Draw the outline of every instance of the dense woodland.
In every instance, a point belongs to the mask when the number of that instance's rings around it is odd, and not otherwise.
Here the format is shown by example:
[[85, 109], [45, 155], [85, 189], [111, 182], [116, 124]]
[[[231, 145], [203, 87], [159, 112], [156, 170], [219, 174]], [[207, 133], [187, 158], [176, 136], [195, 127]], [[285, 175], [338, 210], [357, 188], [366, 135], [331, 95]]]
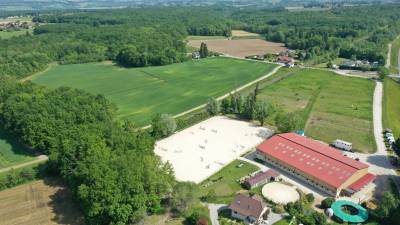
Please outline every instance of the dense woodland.
[[253, 32], [265, 34], [266, 39], [272, 41], [283, 42], [288, 48], [304, 50], [301, 59], [313, 60], [317, 63], [340, 57], [351, 59], [356, 59], [374, 61], [384, 64], [387, 50], [387, 44], [400, 34], [400, 5], [374, 5], [370, 6], [347, 7], [334, 9], [327, 11], [309, 11], [291, 12], [284, 10], [268, 10], [264, 9], [258, 10], [248, 9], [232, 14], [231, 18], [236, 21], [244, 22], [240, 28]]
[[103, 97], [89, 94], [82, 91], [68, 88], [61, 88], [53, 90], [44, 89], [29, 82], [21, 83], [13, 78], [0, 77], [0, 123], [6, 129], [22, 139], [22, 141], [37, 150], [47, 153], [50, 159], [49, 166], [64, 179], [74, 193], [87, 219], [88, 224], [125, 224], [139, 220], [149, 212], [155, 213], [162, 210], [161, 203], [172, 191], [175, 184], [173, 172], [169, 164], [164, 164], [153, 153], [154, 138], [143, 132], [137, 131], [132, 124], [115, 121], [115, 107]]

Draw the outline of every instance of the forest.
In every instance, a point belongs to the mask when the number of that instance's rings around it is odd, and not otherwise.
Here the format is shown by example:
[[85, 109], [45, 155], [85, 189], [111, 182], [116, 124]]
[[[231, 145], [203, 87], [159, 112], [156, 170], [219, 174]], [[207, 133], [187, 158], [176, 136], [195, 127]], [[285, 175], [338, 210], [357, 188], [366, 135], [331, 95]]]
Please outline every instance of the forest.
[[299, 58], [316, 63], [327, 62], [338, 57], [384, 63], [387, 49], [386, 45], [400, 33], [400, 4], [389, 5], [345, 7], [323, 11], [305, 11], [291, 12], [282, 8], [272, 9], [265, 9], [222, 7], [155, 7], [132, 9], [77, 11], [48, 11], [34, 14], [33, 21], [41, 25], [36, 27], [33, 33], [5, 40], [0, 40], [0, 75], [8, 75], [22, 78], [43, 70], [52, 62], [63, 64], [93, 62], [111, 60], [125, 66], [135, 67], [164, 65], [187, 60], [185, 38], [189, 35], [218, 36], [230, 36], [232, 29], [240, 29], [261, 34], [268, 40], [285, 43], [286, 47], [299, 50]]
[[133, 223], [139, 220], [148, 212], [155, 213], [162, 210], [161, 203], [172, 191], [176, 184], [171, 166], [163, 163], [153, 153], [154, 138], [147, 133], [139, 131], [129, 122], [120, 122], [115, 119], [115, 107], [102, 96], [89, 94], [79, 90], [68, 88], [61, 88], [53, 90], [46, 89], [29, 82], [20, 83], [14, 78], [0, 76], [0, 122], [8, 131], [21, 138], [23, 142], [38, 151], [49, 155], [48, 167], [65, 181], [74, 194], [89, 224], [122, 224]]
[[232, 14], [231, 20], [242, 22], [239, 28], [252, 32], [264, 34], [267, 40], [284, 43], [289, 48], [303, 50], [302, 59], [307, 60], [312, 60], [316, 63], [325, 62], [339, 57], [351, 59], [377, 61], [381, 64], [384, 64], [387, 50], [387, 44], [393, 40], [400, 32], [400, 5], [374, 5], [370, 6], [345, 7], [324, 11], [308, 11], [290, 12], [286, 10], [280, 10], [262, 9], [258, 10], [250, 9], [241, 10]]

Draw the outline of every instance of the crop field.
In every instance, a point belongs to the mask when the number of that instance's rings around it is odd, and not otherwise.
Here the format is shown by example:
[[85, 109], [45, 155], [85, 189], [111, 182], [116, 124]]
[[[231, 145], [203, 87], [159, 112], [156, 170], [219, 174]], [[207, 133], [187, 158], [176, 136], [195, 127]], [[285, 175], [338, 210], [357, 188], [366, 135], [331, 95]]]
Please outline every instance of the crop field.
[[277, 66], [270, 64], [218, 57], [201, 60], [195, 60], [183, 63], [159, 67], [135, 68], [131, 69], [123, 68], [103, 63], [96, 63], [56, 66], [31, 78], [36, 83], [52, 87], [67, 86], [83, 89], [92, 93], [104, 95], [119, 107], [118, 114], [120, 118], [129, 119], [140, 125], [146, 125], [156, 113], [162, 113], [177, 114], [207, 102], [208, 98], [221, 96], [238, 87], [254, 80], [268, 73]]
[[13, 138], [9, 135], [7, 135], [1, 128], [0, 130], [0, 169], [22, 163], [30, 161], [36, 159], [30, 152], [26, 147], [19, 143]]
[[26, 33], [27, 32], [32, 33], [32, 30], [22, 30], [18, 31], [0, 31], [0, 39], [8, 39], [16, 36], [25, 35]]
[[202, 42], [206, 43], [209, 50], [216, 52], [222, 53], [224, 54], [243, 58], [247, 56], [258, 55], [263, 55], [267, 53], [271, 53], [275, 54], [287, 50], [282, 43], [276, 43], [263, 40], [259, 39], [244, 39], [230, 40], [224, 39], [226, 40], [189, 40], [188, 45], [192, 47], [199, 48]]
[[255, 33], [248, 32], [243, 30], [232, 30], [232, 36], [235, 37], [246, 37], [259, 36], [259, 34]]
[[302, 116], [305, 126], [306, 135], [329, 143], [336, 139], [342, 139], [353, 143], [354, 148], [361, 152], [372, 152], [376, 149], [373, 135], [372, 108], [374, 87], [374, 83], [365, 79], [345, 77], [337, 75], [331, 72], [308, 69], [282, 69], [273, 77], [284, 77], [281, 80], [263, 88], [260, 94], [260, 98], [272, 103], [279, 105], [286, 111], [297, 112]]
[[185, 39], [188, 40], [214, 40], [219, 39], [217, 40], [224, 39], [228, 39], [227, 37], [223, 36], [189, 36]]
[[400, 96], [400, 84], [391, 79], [385, 79], [384, 84], [384, 89], [383, 112], [383, 122], [384, 128], [391, 128], [393, 131], [396, 138], [400, 135], [400, 106], [399, 102]]
[[66, 224], [75, 225], [84, 224], [82, 215], [77, 210], [77, 208], [71, 200], [71, 195], [66, 188], [60, 186], [58, 181], [47, 179], [49, 180], [42, 180], [18, 186], [14, 188], [8, 189], [0, 192], [0, 225], [18, 225], [22, 224], [27, 225], [47, 225]]

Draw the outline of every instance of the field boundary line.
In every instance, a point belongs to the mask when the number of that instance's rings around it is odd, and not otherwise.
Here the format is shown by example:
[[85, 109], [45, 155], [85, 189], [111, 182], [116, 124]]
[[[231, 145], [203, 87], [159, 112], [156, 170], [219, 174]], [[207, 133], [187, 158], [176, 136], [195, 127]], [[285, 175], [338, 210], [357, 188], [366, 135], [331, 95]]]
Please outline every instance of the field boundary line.
[[32, 81], [33, 79], [34, 78], [41, 75], [42, 74], [48, 71], [54, 67], [58, 65], [58, 63], [50, 63], [44, 70], [40, 71], [37, 72], [29, 76], [25, 77], [19, 80], [22, 82], [28, 81]]
[[[238, 92], [255, 84], [273, 75], [277, 72], [279, 71], [279, 69], [283, 66], [279, 65], [278, 66], [268, 73], [254, 80], [235, 89], [221, 96], [216, 98], [217, 101], [220, 101], [227, 97], [231, 94]], [[173, 116], [173, 118], [177, 118], [185, 115], [203, 108], [206, 107], [207, 103], [206, 103], [198, 106], [185, 111], [180, 113]], [[148, 125], [141, 128], [142, 129], [147, 129], [151, 127], [151, 125]]]
[[14, 169], [17, 169], [25, 167], [36, 164], [42, 162], [44, 162], [48, 160], [48, 156], [44, 155], [39, 155], [41, 156], [36, 156], [38, 157], [34, 160], [24, 163], [19, 164], [12, 166], [1, 169], [0, 168], [0, 173], [7, 172]]

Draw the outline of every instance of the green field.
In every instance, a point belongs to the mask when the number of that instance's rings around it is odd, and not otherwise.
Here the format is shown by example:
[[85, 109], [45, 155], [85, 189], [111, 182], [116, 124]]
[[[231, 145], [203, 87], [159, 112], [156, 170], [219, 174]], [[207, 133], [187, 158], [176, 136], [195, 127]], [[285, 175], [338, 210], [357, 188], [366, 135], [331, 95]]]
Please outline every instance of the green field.
[[227, 37], [223, 36], [189, 36], [185, 39], [188, 40], [211, 40], [224, 39], [228, 39]]
[[[235, 161], [229, 164], [219, 171], [200, 184], [198, 196], [201, 197], [207, 195], [211, 190], [215, 191], [216, 195], [216, 200], [212, 203], [223, 203], [228, 204], [235, 198], [237, 191], [246, 192], [239, 183], [238, 180], [243, 177], [258, 170], [258, 167], [248, 163], [239, 160], [235, 160]], [[206, 188], [202, 186], [210, 181], [216, 181]], [[244, 163], [242, 167], [237, 167], [240, 163]], [[219, 180], [217, 179], [222, 178]]]
[[16, 36], [25, 35], [26, 33], [27, 32], [32, 33], [32, 30], [22, 30], [18, 31], [0, 31], [0, 39], [8, 39]]
[[393, 73], [400, 73], [398, 65], [398, 61], [400, 46], [400, 38], [397, 38], [396, 40], [392, 42], [391, 57], [390, 56], [391, 64], [390, 71]]
[[337, 138], [352, 142], [355, 149], [362, 152], [372, 152], [376, 149], [373, 134], [372, 110], [374, 83], [366, 79], [343, 77], [327, 71], [296, 68], [298, 69], [282, 69], [271, 78], [276, 78], [283, 77], [276, 82], [263, 88], [260, 94], [260, 98], [274, 104], [280, 105], [285, 111], [296, 112], [302, 117], [305, 125], [306, 135], [330, 143]]
[[80, 64], [56, 66], [32, 78], [35, 83], [52, 87], [69, 86], [86, 90], [92, 93], [103, 94], [119, 107], [118, 114], [120, 118], [131, 119], [141, 126], [149, 123], [151, 117], [157, 113], [164, 113], [177, 114], [207, 102], [208, 98], [220, 96], [271, 71], [276, 65], [219, 57], [197, 60], [160, 67], [152, 67], [128, 69], [103, 63]]
[[26, 148], [9, 135], [7, 135], [1, 128], [0, 130], [0, 169], [29, 161], [33, 160], [36, 158], [31, 154], [29, 153], [29, 149]]
[[400, 106], [399, 102], [400, 98], [400, 84], [391, 79], [385, 79], [384, 84], [384, 90], [383, 113], [383, 122], [384, 128], [390, 128], [393, 130], [395, 137], [399, 137], [400, 133]]

